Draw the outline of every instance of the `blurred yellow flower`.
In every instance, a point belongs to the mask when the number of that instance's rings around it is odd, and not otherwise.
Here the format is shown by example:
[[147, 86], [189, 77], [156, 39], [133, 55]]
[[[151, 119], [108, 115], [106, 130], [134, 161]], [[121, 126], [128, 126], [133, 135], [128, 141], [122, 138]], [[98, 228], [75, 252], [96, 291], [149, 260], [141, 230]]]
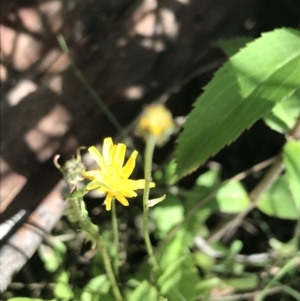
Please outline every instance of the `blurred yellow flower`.
[[146, 107], [143, 112], [141, 117], [138, 123], [137, 130], [146, 140], [148, 136], [152, 136], [156, 138], [158, 144], [162, 145], [173, 132], [175, 127], [171, 112], [163, 105], [159, 104], [153, 104]]
[[[106, 192], [107, 194], [104, 204], [106, 205], [106, 210], [110, 210], [113, 198], [116, 198], [119, 202], [125, 206], [129, 205], [127, 198], [135, 197], [137, 196], [136, 189], [144, 189], [145, 185], [145, 179], [136, 180], [128, 179], [134, 169], [136, 159], [138, 152], [134, 151], [124, 166], [126, 148], [126, 144], [119, 143], [114, 145], [111, 137], [104, 139], [102, 154], [93, 146], [89, 147], [88, 150], [91, 156], [98, 164], [99, 168], [96, 170], [87, 171], [83, 173], [84, 177], [92, 181], [87, 185], [86, 189], [91, 190], [96, 189], [102, 192]], [[149, 187], [154, 187], [155, 185], [152, 181]]]

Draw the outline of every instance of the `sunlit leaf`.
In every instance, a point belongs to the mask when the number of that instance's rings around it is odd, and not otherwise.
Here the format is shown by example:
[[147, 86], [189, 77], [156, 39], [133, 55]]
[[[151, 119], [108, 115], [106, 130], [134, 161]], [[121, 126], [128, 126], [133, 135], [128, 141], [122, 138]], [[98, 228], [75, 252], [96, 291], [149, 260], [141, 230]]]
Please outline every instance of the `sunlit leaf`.
[[56, 297], [61, 299], [66, 298], [70, 299], [74, 297], [73, 291], [72, 290], [69, 285], [68, 280], [69, 282], [69, 276], [67, 272], [64, 271], [60, 273], [56, 280], [56, 284], [53, 292], [55, 296]]
[[89, 281], [89, 282], [84, 288], [81, 295], [81, 300], [84, 301], [95, 301], [102, 300], [102, 297], [100, 300], [101, 295], [107, 295], [110, 287], [110, 283], [106, 276], [107, 275], [100, 275], [93, 278]]
[[153, 209], [152, 212], [153, 219], [160, 235], [160, 237], [164, 237], [174, 226], [181, 222], [184, 218], [184, 209], [182, 204], [179, 199], [175, 196], [170, 194], [168, 194], [166, 198], [163, 202], [163, 203]]
[[140, 283], [138, 287], [133, 291], [128, 300], [129, 301], [139, 301], [143, 300], [144, 301], [156, 301], [158, 298], [158, 292], [156, 288], [147, 281], [145, 279], [144, 281]]
[[214, 200], [208, 204], [213, 208], [217, 208], [220, 211], [224, 213], [237, 213], [247, 208], [250, 203], [250, 200], [246, 191], [240, 182], [234, 181], [229, 182], [219, 189]]
[[39, 254], [45, 265], [45, 269], [50, 272], [54, 272], [59, 268], [63, 261], [67, 249], [64, 243], [60, 241], [56, 240], [54, 240], [52, 245], [50, 246], [43, 244], [39, 247]]
[[188, 117], [183, 130], [178, 139], [178, 146], [176, 151], [177, 173], [181, 177], [191, 172], [206, 161], [209, 157], [217, 153], [221, 148], [235, 140], [241, 133], [269, 111], [280, 101], [290, 96], [300, 85], [300, 31], [282, 28], [262, 35], [262, 37], [251, 43], [234, 56], [221, 68], [217, 71], [212, 81], [205, 88], [205, 92], [196, 100], [195, 107]]
[[293, 94], [288, 97], [283, 101], [277, 104], [264, 118], [264, 120], [269, 127], [276, 131], [280, 133], [287, 133], [294, 128], [295, 124], [296, 126], [297, 119], [300, 115], [300, 88], [293, 93]]
[[245, 277], [234, 278], [225, 280], [224, 281], [226, 284], [233, 287], [237, 290], [247, 290], [254, 289], [258, 286], [259, 282], [259, 280], [258, 276], [253, 274]]
[[291, 192], [288, 186], [288, 181], [286, 175], [282, 175], [273, 185], [270, 189], [265, 192], [259, 199], [257, 203], [257, 207], [263, 212], [268, 215], [279, 218], [286, 219], [298, 219], [298, 212], [295, 205]]
[[179, 258], [181, 258], [185, 253], [187, 246], [192, 243], [192, 234], [188, 232], [186, 228], [182, 227], [170, 241], [158, 252], [158, 256], [159, 264], [162, 270], [164, 270], [173, 262]]
[[7, 301], [55, 301], [58, 299], [44, 300], [46, 299], [35, 298], [19, 297], [15, 297], [7, 299]]
[[162, 275], [158, 278], [158, 283], [161, 289], [161, 293], [170, 296], [170, 299], [175, 301], [184, 300], [194, 300], [196, 296], [196, 285], [200, 280], [196, 269], [193, 256], [191, 254], [180, 257], [176, 260], [165, 269]]

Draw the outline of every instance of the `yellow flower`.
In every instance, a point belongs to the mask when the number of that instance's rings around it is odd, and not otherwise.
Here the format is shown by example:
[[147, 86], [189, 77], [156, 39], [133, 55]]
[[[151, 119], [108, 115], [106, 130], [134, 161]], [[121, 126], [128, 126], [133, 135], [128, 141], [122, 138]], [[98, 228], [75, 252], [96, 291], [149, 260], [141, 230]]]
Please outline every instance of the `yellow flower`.
[[175, 127], [173, 121], [171, 112], [164, 106], [160, 104], [153, 104], [146, 107], [138, 123], [137, 130], [146, 140], [148, 136], [152, 136], [156, 138], [158, 144], [160, 145], [164, 143], [167, 139], [173, 132]]
[[[136, 189], [144, 189], [145, 185], [145, 179], [136, 180], [128, 179], [134, 169], [136, 159], [138, 152], [133, 150], [133, 152], [125, 165], [123, 166], [125, 157], [126, 145], [121, 143], [114, 145], [111, 137], [104, 139], [102, 154], [93, 146], [89, 147], [88, 150], [93, 159], [97, 162], [99, 168], [96, 170], [87, 171], [83, 173], [84, 177], [92, 181], [87, 185], [86, 189], [91, 190], [95, 189], [107, 193], [104, 204], [106, 205], [106, 210], [110, 210], [113, 198], [115, 198], [125, 206], [129, 205], [127, 198], [135, 197], [137, 196]], [[155, 184], [152, 181], [149, 186], [154, 188]]]

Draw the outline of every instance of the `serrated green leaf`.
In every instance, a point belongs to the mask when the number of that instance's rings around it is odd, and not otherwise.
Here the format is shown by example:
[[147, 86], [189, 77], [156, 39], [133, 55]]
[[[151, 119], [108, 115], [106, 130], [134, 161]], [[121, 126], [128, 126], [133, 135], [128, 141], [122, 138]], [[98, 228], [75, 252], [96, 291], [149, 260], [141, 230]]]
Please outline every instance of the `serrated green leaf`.
[[285, 28], [263, 34], [262, 37], [251, 43], [234, 56], [221, 68], [217, 71], [212, 81], [205, 88], [205, 92], [196, 100], [195, 107], [188, 117], [183, 130], [178, 139], [178, 146], [176, 151], [177, 173], [181, 177], [191, 172], [226, 145], [232, 142], [245, 130], [274, 107], [276, 103], [289, 96], [300, 86], [300, 31]]
[[248, 37], [237, 37], [239, 38], [227, 39], [221, 40], [216, 43], [217, 48], [218, 47], [229, 57], [235, 54], [248, 43], [252, 41], [252, 39]]
[[285, 145], [284, 150], [284, 162], [286, 169], [287, 176], [288, 182], [289, 187], [298, 212], [298, 216], [300, 217], [300, 142], [298, 141], [290, 141]]
[[158, 298], [158, 292], [156, 288], [147, 281], [145, 279], [144, 281], [140, 283], [138, 287], [133, 291], [128, 300], [131, 301], [142, 301], [140, 300], [147, 301], [156, 301]]
[[288, 186], [288, 181], [286, 175], [281, 175], [271, 188], [266, 191], [259, 199], [257, 203], [257, 208], [266, 214], [277, 218], [286, 219], [297, 220], [299, 215], [297, 210], [292, 196]]
[[287, 133], [295, 127], [297, 119], [300, 115], [300, 88], [293, 93], [293, 94], [288, 97], [282, 102], [278, 103], [263, 119], [268, 126], [274, 130], [280, 133]]

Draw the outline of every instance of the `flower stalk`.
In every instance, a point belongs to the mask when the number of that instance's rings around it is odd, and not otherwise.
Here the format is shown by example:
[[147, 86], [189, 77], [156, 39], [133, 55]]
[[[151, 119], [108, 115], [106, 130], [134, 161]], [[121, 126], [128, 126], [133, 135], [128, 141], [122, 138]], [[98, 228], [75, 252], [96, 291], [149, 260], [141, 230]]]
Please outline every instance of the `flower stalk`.
[[151, 178], [152, 164], [154, 150], [156, 143], [156, 137], [149, 135], [146, 140], [145, 157], [145, 165], [144, 170], [145, 186], [143, 196], [143, 234], [146, 247], [148, 255], [151, 261], [151, 263], [155, 271], [159, 271], [159, 266], [156, 258], [154, 254], [153, 248], [150, 240], [148, 223], [149, 219], [149, 205], [148, 205], [150, 189]]
[[117, 278], [119, 274], [119, 240], [118, 223], [116, 211], [116, 201], [114, 200], [112, 200], [112, 221], [113, 239], [114, 245], [116, 252], [114, 255], [113, 264], [114, 272]]

